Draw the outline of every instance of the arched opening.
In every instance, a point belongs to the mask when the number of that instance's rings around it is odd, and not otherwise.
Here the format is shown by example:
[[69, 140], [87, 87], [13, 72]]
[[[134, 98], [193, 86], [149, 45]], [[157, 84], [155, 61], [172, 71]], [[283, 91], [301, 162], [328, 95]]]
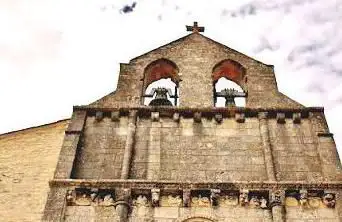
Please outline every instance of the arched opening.
[[192, 217], [194, 218], [190, 218], [183, 221], [184, 222], [213, 222], [215, 221], [204, 217]]
[[213, 98], [215, 107], [224, 107], [245, 106], [246, 104], [245, 99], [247, 95], [247, 80], [246, 71], [244, 67], [240, 64], [232, 60], [224, 60], [215, 65], [212, 72], [213, 84]]
[[179, 103], [179, 85], [180, 79], [178, 75], [179, 70], [175, 63], [169, 60], [165, 59], [158, 59], [148, 65], [145, 69], [144, 74], [144, 78], [142, 104], [146, 105], [157, 106], [177, 106]]

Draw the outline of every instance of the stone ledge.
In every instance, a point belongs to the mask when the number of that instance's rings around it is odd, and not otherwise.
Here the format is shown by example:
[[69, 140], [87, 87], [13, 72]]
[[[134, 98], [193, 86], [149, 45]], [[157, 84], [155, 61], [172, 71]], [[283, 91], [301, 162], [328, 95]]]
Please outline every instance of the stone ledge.
[[250, 181], [222, 182], [187, 182], [165, 181], [143, 180], [120, 180], [122, 179], [112, 180], [108, 179], [104, 180], [73, 179], [72, 179], [55, 179], [49, 181], [50, 187], [92, 187], [104, 189], [122, 188], [137, 189], [150, 189], [154, 188], [165, 189], [222, 189], [342, 189], [342, 182], [336, 181], [331, 182], [313, 183], [306, 183], [290, 181], [282, 182], [272, 182]]
[[258, 113], [263, 112], [268, 112], [268, 118], [276, 118], [277, 113], [284, 113], [286, 118], [293, 118], [293, 113], [299, 113], [302, 118], [307, 118], [310, 112], [320, 112], [324, 113], [324, 107], [315, 107], [293, 108], [284, 109], [274, 108], [258, 108], [236, 107], [205, 107], [201, 108], [189, 107], [180, 107], [160, 106], [156, 107], [148, 106], [128, 107], [124, 107], [118, 108], [119, 107], [107, 108], [96, 108], [88, 106], [74, 106], [72, 110], [77, 111], [84, 110], [88, 112], [88, 115], [92, 115], [95, 116], [98, 111], [104, 112], [104, 116], [111, 117], [111, 112], [115, 111], [120, 113], [120, 115], [128, 115], [129, 110], [137, 110], [140, 117], [141, 116], [150, 116], [152, 112], [159, 112], [161, 116], [167, 116], [172, 117], [174, 113], [178, 113], [185, 117], [193, 117], [196, 112], [200, 112], [203, 117], [213, 117], [217, 114], [222, 114], [223, 117], [234, 117], [236, 113], [244, 113], [248, 117], [257, 117]]

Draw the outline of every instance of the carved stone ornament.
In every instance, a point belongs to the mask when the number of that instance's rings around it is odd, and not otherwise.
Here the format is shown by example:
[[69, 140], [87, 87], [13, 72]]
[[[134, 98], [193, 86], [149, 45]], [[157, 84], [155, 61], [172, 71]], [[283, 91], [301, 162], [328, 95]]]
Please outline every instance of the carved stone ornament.
[[241, 206], [247, 206], [249, 202], [248, 199], [248, 195], [249, 191], [247, 190], [242, 190], [240, 191], [239, 202]]
[[293, 113], [293, 123], [298, 124], [301, 122], [301, 113]]
[[155, 207], [159, 207], [160, 193], [160, 189], [151, 189], [151, 195], [152, 199], [151, 197], [152, 206]]
[[149, 203], [147, 197], [144, 195], [140, 195], [135, 199], [133, 201], [133, 205], [137, 207], [149, 207]]
[[282, 124], [286, 123], [285, 122], [285, 113], [277, 113], [276, 117], [277, 123]]
[[159, 112], [151, 112], [151, 118], [153, 122], [155, 122], [159, 121], [160, 117]]
[[307, 206], [308, 202], [308, 195], [307, 190], [300, 190], [299, 201], [300, 205], [303, 206]]
[[225, 195], [220, 197], [219, 200], [219, 206], [222, 207], [237, 206], [239, 202], [238, 196], [237, 195], [229, 194], [230, 195]]
[[243, 113], [235, 113], [235, 120], [239, 123], [244, 123], [245, 121], [245, 114]]
[[191, 207], [208, 207], [210, 206], [210, 202], [209, 198], [204, 196], [203, 198], [200, 194], [199, 196], [193, 197], [191, 199]]
[[211, 192], [210, 199], [211, 205], [215, 207], [216, 206], [218, 206], [219, 202], [220, 190], [218, 189], [212, 189]]
[[249, 206], [253, 208], [259, 208], [260, 206], [260, 201], [258, 197], [256, 196], [252, 196], [249, 202]]
[[79, 206], [90, 206], [92, 202], [91, 199], [89, 195], [85, 193], [82, 193], [76, 196], [75, 204]]
[[116, 122], [120, 120], [120, 112], [118, 111], [114, 111], [112, 112], [111, 113], [111, 120]]
[[66, 201], [68, 205], [72, 205], [70, 204], [74, 203], [76, 196], [75, 192], [73, 191], [75, 190], [68, 190], [66, 196]]
[[100, 199], [98, 204], [101, 206], [113, 206], [115, 203], [115, 201], [111, 194], [108, 194], [104, 196], [102, 200], [102, 198]]
[[278, 191], [273, 191], [271, 194], [271, 203], [270, 201], [271, 207], [276, 206], [282, 205], [283, 201], [283, 196], [284, 196], [282, 191], [280, 190], [276, 190]]
[[180, 196], [178, 195], [175, 196], [169, 195], [165, 196], [161, 196], [160, 201], [160, 206], [165, 207], [178, 207], [182, 206], [182, 200]]
[[191, 194], [190, 190], [186, 190], [188, 189], [184, 190], [183, 191], [183, 206], [185, 207], [189, 207], [190, 205], [191, 198]]
[[267, 209], [268, 208], [267, 203], [267, 199], [265, 197], [261, 197], [260, 202], [260, 208], [265, 209]]
[[214, 117], [217, 123], [221, 123], [223, 120], [223, 115], [219, 113], [217, 115], [216, 113]]
[[194, 122], [199, 123], [201, 122], [202, 114], [201, 112], [195, 112], [193, 118], [194, 118]]
[[96, 121], [101, 121], [103, 118], [103, 112], [99, 111], [98, 110], [95, 114], [95, 117]]
[[322, 196], [322, 201], [325, 206], [329, 208], [335, 208], [336, 202], [335, 194], [331, 193], [324, 193], [323, 198]]
[[308, 200], [308, 204], [310, 207], [311, 208], [320, 208], [322, 204], [322, 199], [319, 197], [309, 197]]

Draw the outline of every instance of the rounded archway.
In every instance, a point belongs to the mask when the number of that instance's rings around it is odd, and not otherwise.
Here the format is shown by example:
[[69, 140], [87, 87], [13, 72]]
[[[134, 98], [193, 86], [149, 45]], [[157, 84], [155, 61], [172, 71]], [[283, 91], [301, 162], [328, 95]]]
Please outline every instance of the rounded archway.
[[144, 71], [143, 86], [142, 92], [143, 96], [142, 104], [146, 105], [151, 104], [150, 101], [155, 99], [156, 96], [161, 96], [166, 100], [160, 105], [162, 105], [170, 101], [169, 105], [170, 104], [177, 106], [178, 101], [179, 89], [178, 89], [180, 78], [178, 74], [179, 70], [176, 64], [168, 59], [163, 58], [154, 61], [147, 65]]
[[240, 106], [244, 107], [246, 103], [245, 99], [247, 90], [247, 80], [246, 69], [239, 63], [229, 59], [227, 59], [220, 62], [215, 65], [212, 71], [213, 88], [213, 92], [214, 106], [217, 107], [221, 107]]
[[192, 217], [194, 218], [189, 218], [185, 220], [182, 221], [184, 222], [213, 222], [215, 221], [204, 217]]

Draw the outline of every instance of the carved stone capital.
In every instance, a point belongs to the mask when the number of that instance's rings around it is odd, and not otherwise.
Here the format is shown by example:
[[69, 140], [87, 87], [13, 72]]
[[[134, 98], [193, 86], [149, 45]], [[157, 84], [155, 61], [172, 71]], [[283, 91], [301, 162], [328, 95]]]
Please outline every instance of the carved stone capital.
[[328, 191], [325, 191], [322, 198], [322, 201], [325, 206], [329, 208], [335, 208], [336, 202], [336, 194], [332, 192]]
[[219, 202], [219, 197], [221, 190], [219, 189], [211, 189], [210, 199], [211, 205], [215, 207], [216, 206], [218, 206]]
[[279, 206], [283, 205], [285, 197], [285, 191], [283, 190], [275, 190], [271, 192], [270, 199], [270, 204], [271, 208], [275, 206]]
[[116, 188], [115, 191], [116, 202], [117, 201], [122, 201], [129, 202], [131, 198], [131, 189], [120, 188]]
[[249, 190], [245, 189], [241, 189], [243, 190], [240, 190], [239, 201], [240, 206], [244, 206], [248, 205], [249, 201], [248, 198]]
[[160, 189], [158, 189], [154, 188], [156, 189], [151, 189], [151, 202], [153, 207], [159, 207], [160, 195]]

